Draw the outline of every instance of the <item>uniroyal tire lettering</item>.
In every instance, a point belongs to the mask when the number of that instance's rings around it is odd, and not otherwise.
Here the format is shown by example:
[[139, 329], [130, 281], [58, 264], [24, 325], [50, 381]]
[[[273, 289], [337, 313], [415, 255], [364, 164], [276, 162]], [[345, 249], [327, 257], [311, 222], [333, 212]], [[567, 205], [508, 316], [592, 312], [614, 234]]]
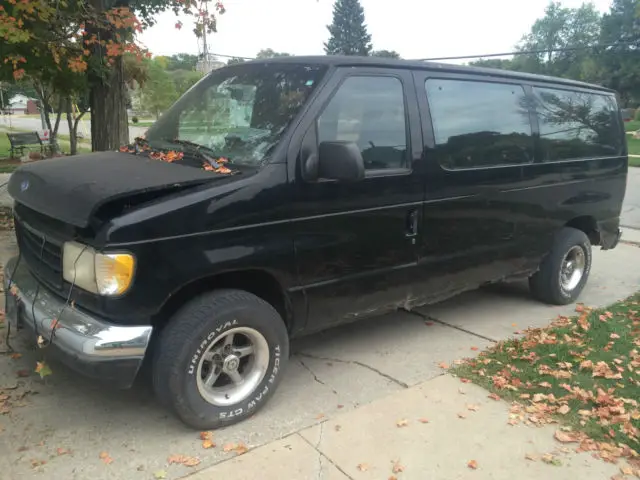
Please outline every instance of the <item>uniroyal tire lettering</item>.
[[244, 410], [243, 408], [239, 408], [228, 412], [220, 412], [219, 417], [220, 418], [232, 418], [237, 416], [242, 415], [242, 414]]
[[234, 320], [226, 322], [209, 333], [205, 339], [200, 343], [195, 353], [192, 358], [190, 363], [188, 367], [188, 374], [192, 375], [196, 372], [198, 363], [203, 352], [206, 351], [207, 346], [210, 345], [211, 341], [221, 332], [235, 325], [239, 322], [235, 319]]

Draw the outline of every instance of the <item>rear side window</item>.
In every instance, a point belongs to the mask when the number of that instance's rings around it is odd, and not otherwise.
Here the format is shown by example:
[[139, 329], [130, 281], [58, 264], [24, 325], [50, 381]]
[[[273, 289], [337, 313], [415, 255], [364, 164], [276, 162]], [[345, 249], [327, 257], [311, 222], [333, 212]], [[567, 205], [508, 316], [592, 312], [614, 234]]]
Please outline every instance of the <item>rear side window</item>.
[[580, 158], [615, 156], [621, 152], [621, 144], [617, 118], [618, 112], [615, 99], [609, 96], [592, 93], [545, 88], [534, 88], [534, 95], [536, 110], [539, 122], [541, 146], [544, 161], [559, 161]]
[[319, 141], [348, 141], [355, 142], [361, 150], [366, 170], [375, 170], [395, 168], [406, 168], [408, 164], [407, 133], [403, 86], [399, 78], [383, 76], [354, 76], [346, 79], [338, 89], [317, 121]]
[[425, 84], [431, 113], [436, 145], [436, 152], [440, 165], [447, 169], [459, 169], [526, 164], [533, 161], [533, 140], [529, 112], [529, 101], [522, 86], [518, 85], [473, 81], [438, 79], [428, 79]]

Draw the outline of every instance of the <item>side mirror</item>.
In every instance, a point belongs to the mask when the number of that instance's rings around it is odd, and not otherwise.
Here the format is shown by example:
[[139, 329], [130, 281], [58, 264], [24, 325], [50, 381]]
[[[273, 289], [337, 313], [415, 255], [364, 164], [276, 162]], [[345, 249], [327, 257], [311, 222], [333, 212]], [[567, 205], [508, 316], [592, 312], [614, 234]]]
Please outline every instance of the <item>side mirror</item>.
[[318, 178], [345, 181], [358, 181], [363, 179], [365, 175], [365, 171], [363, 158], [359, 148], [355, 143], [343, 141], [320, 142], [318, 153]]

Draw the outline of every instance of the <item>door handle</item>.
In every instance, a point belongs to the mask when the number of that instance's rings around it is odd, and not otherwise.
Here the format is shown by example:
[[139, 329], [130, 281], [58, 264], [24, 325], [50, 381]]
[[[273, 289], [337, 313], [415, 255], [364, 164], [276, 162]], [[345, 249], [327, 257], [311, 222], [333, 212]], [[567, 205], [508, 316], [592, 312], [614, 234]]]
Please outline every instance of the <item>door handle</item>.
[[418, 211], [419, 210], [415, 209], [408, 212], [407, 216], [407, 220], [405, 236], [408, 238], [412, 238], [417, 236], [418, 232]]

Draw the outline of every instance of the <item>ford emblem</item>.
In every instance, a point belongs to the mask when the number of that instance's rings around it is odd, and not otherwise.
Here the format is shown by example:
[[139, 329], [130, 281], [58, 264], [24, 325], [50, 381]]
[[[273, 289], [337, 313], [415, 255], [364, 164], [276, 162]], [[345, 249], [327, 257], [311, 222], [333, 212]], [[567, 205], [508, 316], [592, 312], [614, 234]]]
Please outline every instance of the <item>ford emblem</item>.
[[22, 192], [26, 191], [29, 187], [30, 183], [29, 184], [29, 180], [23, 180], [21, 184], [20, 188]]

